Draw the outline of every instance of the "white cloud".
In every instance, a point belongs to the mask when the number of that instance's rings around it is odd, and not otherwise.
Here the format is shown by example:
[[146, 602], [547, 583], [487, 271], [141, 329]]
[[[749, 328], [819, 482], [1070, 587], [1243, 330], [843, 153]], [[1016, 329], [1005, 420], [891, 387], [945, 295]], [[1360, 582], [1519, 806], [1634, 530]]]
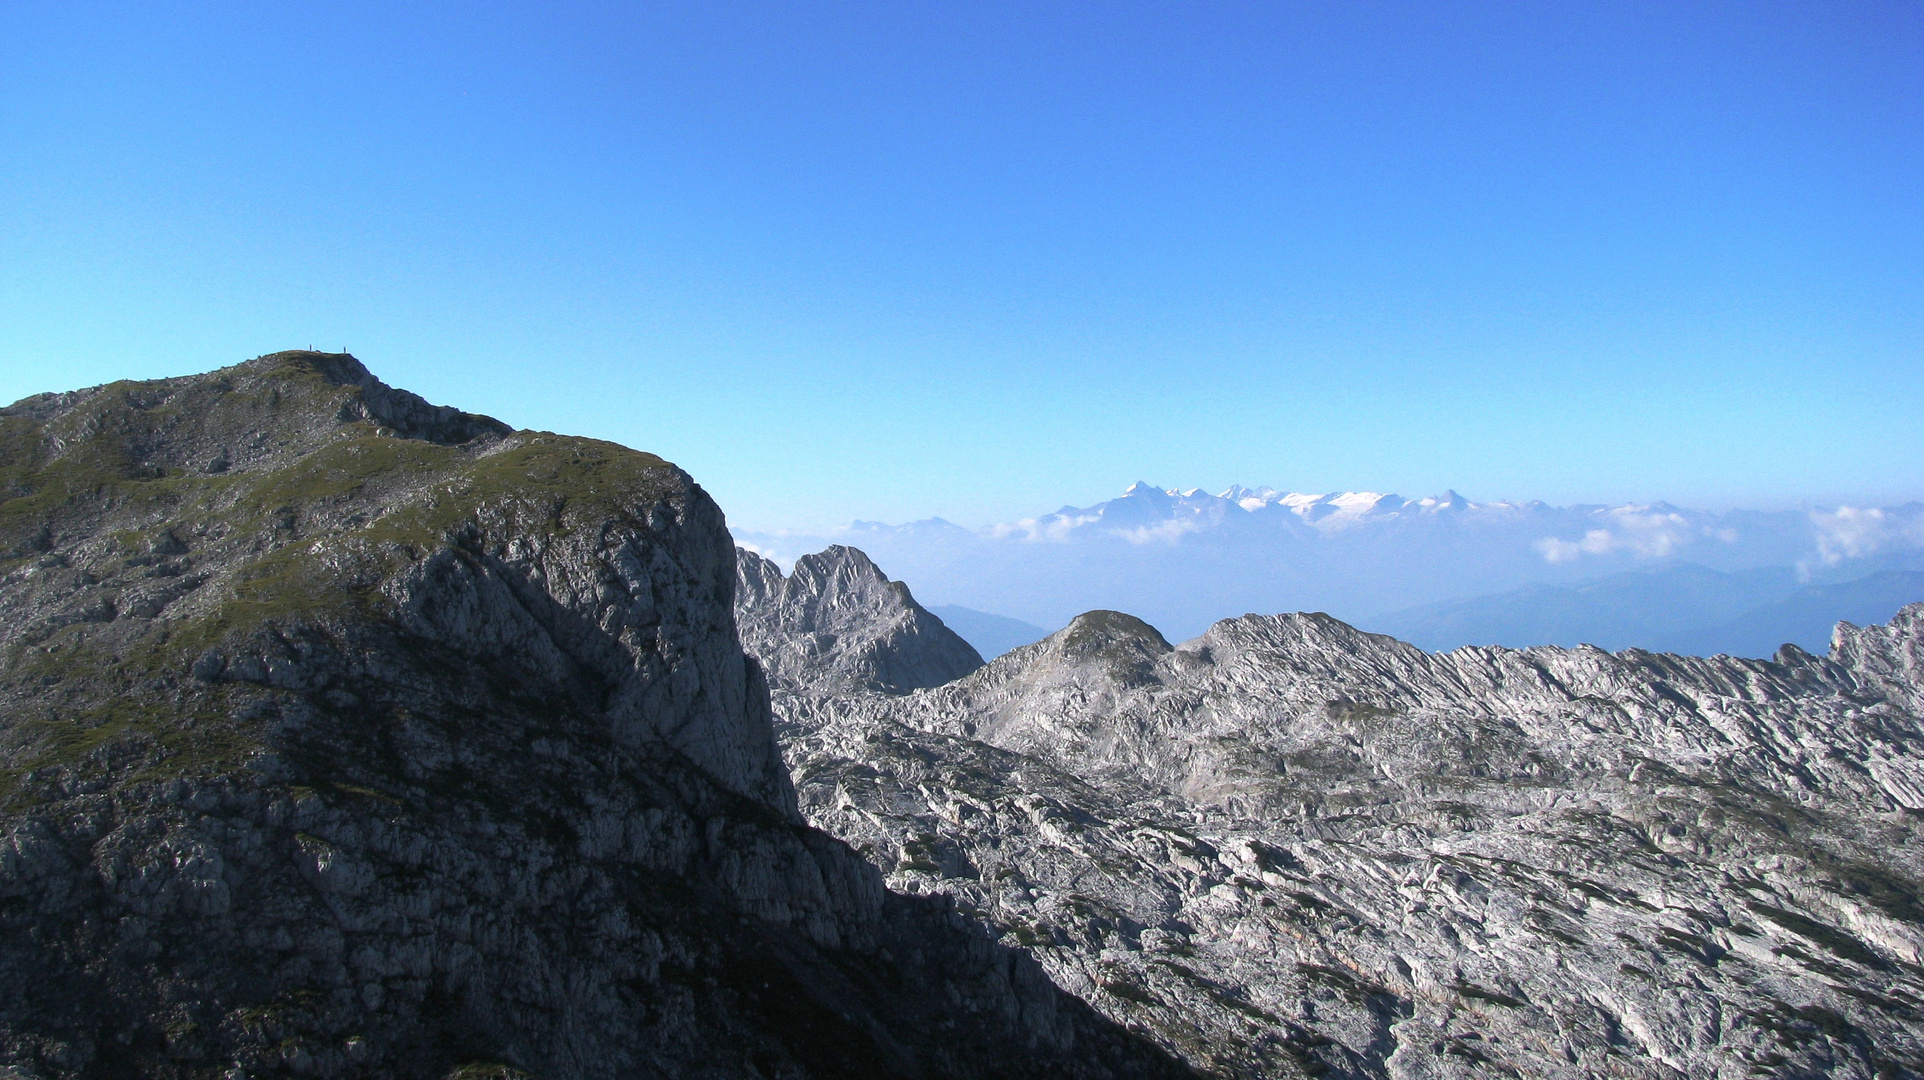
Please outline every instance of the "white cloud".
[[[1691, 541], [1694, 531], [1684, 517], [1677, 513], [1652, 513], [1626, 507], [1609, 511], [1615, 529], [1609, 535], [1609, 544], [1595, 551], [1600, 554], [1609, 550], [1626, 549], [1640, 556], [1656, 558], [1666, 557]], [[1586, 536], [1586, 551], [1590, 549]]]
[[784, 574], [791, 573], [793, 569], [793, 559], [779, 555], [776, 551], [766, 546], [744, 541], [737, 539], [735, 543], [737, 547], [758, 555], [777, 564]]
[[1691, 542], [1701, 533], [1731, 542], [1736, 534], [1725, 529], [1726, 534], [1694, 528], [1682, 514], [1671, 512], [1652, 512], [1640, 507], [1620, 507], [1603, 512], [1609, 527], [1587, 530], [1580, 540], [1573, 541], [1550, 537], [1541, 538], [1534, 545], [1548, 562], [1558, 564], [1574, 561], [1586, 555], [1604, 555], [1619, 552], [1642, 558], [1666, 558]]
[[1141, 545], [1157, 542], [1175, 544], [1183, 534], [1201, 530], [1202, 526], [1193, 519], [1171, 519], [1162, 522], [1126, 530], [1114, 530], [1114, 533], [1132, 544]]
[[1535, 542], [1535, 546], [1547, 561], [1553, 564], [1559, 564], [1576, 560], [1581, 557], [1582, 549], [1579, 544], [1552, 537], [1545, 537]]
[[1082, 526], [1100, 520], [1096, 515], [1082, 515], [1071, 517], [1060, 515], [1052, 515], [1045, 518], [1026, 518], [1015, 522], [993, 525], [986, 532], [991, 539], [1015, 539], [1022, 542], [1066, 543], [1071, 539], [1074, 531]]
[[1924, 547], [1924, 517], [1903, 518], [1883, 509], [1844, 506], [1833, 510], [1811, 512], [1810, 517], [1817, 533], [1818, 554], [1824, 565], [1835, 565], [1843, 560], [1861, 558], [1887, 551], [1906, 550]]

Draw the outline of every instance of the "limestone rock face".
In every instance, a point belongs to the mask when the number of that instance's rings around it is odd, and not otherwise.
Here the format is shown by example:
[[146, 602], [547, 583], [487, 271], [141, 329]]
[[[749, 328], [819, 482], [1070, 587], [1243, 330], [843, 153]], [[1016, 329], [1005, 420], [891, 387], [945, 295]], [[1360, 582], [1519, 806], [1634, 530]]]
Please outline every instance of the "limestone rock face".
[[[1836, 662], [1835, 670], [1871, 697], [1891, 699], [1907, 704], [1913, 714], [1924, 713], [1924, 624], [1924, 615], [1917, 604], [1899, 612], [1887, 625], [1860, 628], [1841, 622], [1834, 632], [1831, 656]], [[1791, 653], [1778, 659], [1795, 662], [1797, 654]]]
[[1773, 662], [1559, 648], [1470, 648], [1437, 656], [1316, 614], [1238, 617], [1175, 647], [1138, 619], [1097, 611], [950, 684], [898, 696], [778, 687], [774, 707], [805, 816], [882, 863], [894, 889], [949, 895], [1035, 955], [1058, 983], [1208, 1072], [1235, 1077], [1871, 1077], [1924, 1075], [1924, 682], [1924, 605], [1912, 605], [1884, 627], [1840, 627], [1828, 658], [1786, 649]]
[[1172, 1061], [1052, 986], [1034, 962], [995, 943], [944, 899], [899, 896], [848, 846], [804, 825], [774, 739], [766, 680], [739, 647], [733, 620], [736, 559], [719, 510], [684, 473], [660, 459], [610, 444], [508, 428], [383, 386], [349, 356], [283, 353], [201, 376], [42, 396], [0, 411], [0, 1075], [28, 1077], [477, 1077], [1178, 1076]]
[[833, 545], [822, 552], [801, 557], [785, 579], [773, 561], [739, 548], [735, 609], [744, 649], [758, 659], [776, 686], [804, 685], [817, 692], [866, 690], [893, 693], [940, 685], [983, 666], [976, 650], [915, 601], [904, 583], [889, 580], [860, 550]]

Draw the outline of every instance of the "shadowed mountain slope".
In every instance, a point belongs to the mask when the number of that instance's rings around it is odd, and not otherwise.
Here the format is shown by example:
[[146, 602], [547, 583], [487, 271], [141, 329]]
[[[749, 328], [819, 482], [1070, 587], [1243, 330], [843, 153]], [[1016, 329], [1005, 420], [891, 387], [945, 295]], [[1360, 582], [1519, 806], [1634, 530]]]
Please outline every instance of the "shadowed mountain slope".
[[684, 473], [657, 458], [603, 442], [511, 429], [383, 386], [347, 355], [282, 353], [204, 375], [34, 397], [0, 411], [0, 1074], [24, 1077], [531, 1077], [1176, 1076], [1175, 1065], [1071, 998], [940, 900], [897, 896], [846, 846], [804, 825], [772, 734], [765, 680], [739, 647], [732, 614], [737, 562], [719, 510]]

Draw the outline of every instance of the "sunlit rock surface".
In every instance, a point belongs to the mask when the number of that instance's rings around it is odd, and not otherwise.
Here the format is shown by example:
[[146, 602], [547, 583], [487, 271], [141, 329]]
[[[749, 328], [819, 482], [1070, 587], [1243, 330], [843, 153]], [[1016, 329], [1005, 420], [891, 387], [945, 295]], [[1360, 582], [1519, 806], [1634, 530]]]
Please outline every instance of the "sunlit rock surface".
[[892, 888], [948, 894], [1036, 956], [1058, 983], [1200, 1067], [1223, 1076], [1572, 1077], [1914, 1076], [1924, 1069], [1924, 855], [1918, 831], [1924, 806], [1924, 605], [1912, 605], [1886, 626], [1840, 627], [1827, 659], [1788, 649], [1771, 662], [1578, 649], [1465, 649], [1438, 656], [1316, 614], [1227, 619], [1179, 647], [1131, 616], [1098, 611], [953, 683], [903, 696], [811, 688], [805, 668], [774, 693], [777, 724], [806, 816], [886, 867]]
[[893, 693], [941, 685], [983, 666], [976, 650], [915, 601], [904, 583], [889, 580], [860, 550], [833, 545], [822, 552], [798, 558], [791, 575], [784, 577], [774, 562], [739, 548], [735, 612], [744, 648], [758, 658], [773, 685], [804, 685], [813, 692], [870, 690]]

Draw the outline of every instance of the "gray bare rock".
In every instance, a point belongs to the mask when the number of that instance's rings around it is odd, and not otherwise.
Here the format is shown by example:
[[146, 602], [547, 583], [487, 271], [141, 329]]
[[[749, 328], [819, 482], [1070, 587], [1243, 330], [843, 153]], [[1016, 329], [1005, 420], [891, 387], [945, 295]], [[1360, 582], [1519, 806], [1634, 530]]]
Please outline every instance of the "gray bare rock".
[[1468, 648], [1437, 656], [1316, 614], [1231, 618], [1180, 646], [1120, 612], [1095, 612], [952, 683], [900, 696], [789, 684], [773, 691], [776, 718], [805, 816], [881, 864], [893, 889], [950, 896], [1038, 958], [1056, 982], [1205, 1071], [1232, 1077], [1879, 1077], [1924, 1075], [1924, 605], [1912, 605], [1883, 627], [1840, 626], [1827, 658], [1787, 648], [1772, 662], [1563, 648]]
[[0, 1070], [20, 1077], [801, 1077], [1182, 1076], [1172, 1060], [1053, 986], [1040, 967], [938, 897], [898, 895], [848, 846], [804, 824], [774, 739], [766, 680], [740, 648], [733, 618], [736, 558], [718, 508], [667, 461], [610, 444], [509, 428], [384, 387], [350, 357], [294, 352], [199, 376], [43, 396], [0, 411]]
[[833, 545], [822, 552], [801, 557], [786, 579], [773, 562], [745, 549], [737, 549], [738, 569], [735, 611], [744, 649], [759, 659], [771, 682], [778, 686], [805, 685], [818, 692], [867, 690], [894, 693], [941, 685], [983, 666], [976, 650], [915, 601], [904, 583], [889, 580], [860, 550]]

